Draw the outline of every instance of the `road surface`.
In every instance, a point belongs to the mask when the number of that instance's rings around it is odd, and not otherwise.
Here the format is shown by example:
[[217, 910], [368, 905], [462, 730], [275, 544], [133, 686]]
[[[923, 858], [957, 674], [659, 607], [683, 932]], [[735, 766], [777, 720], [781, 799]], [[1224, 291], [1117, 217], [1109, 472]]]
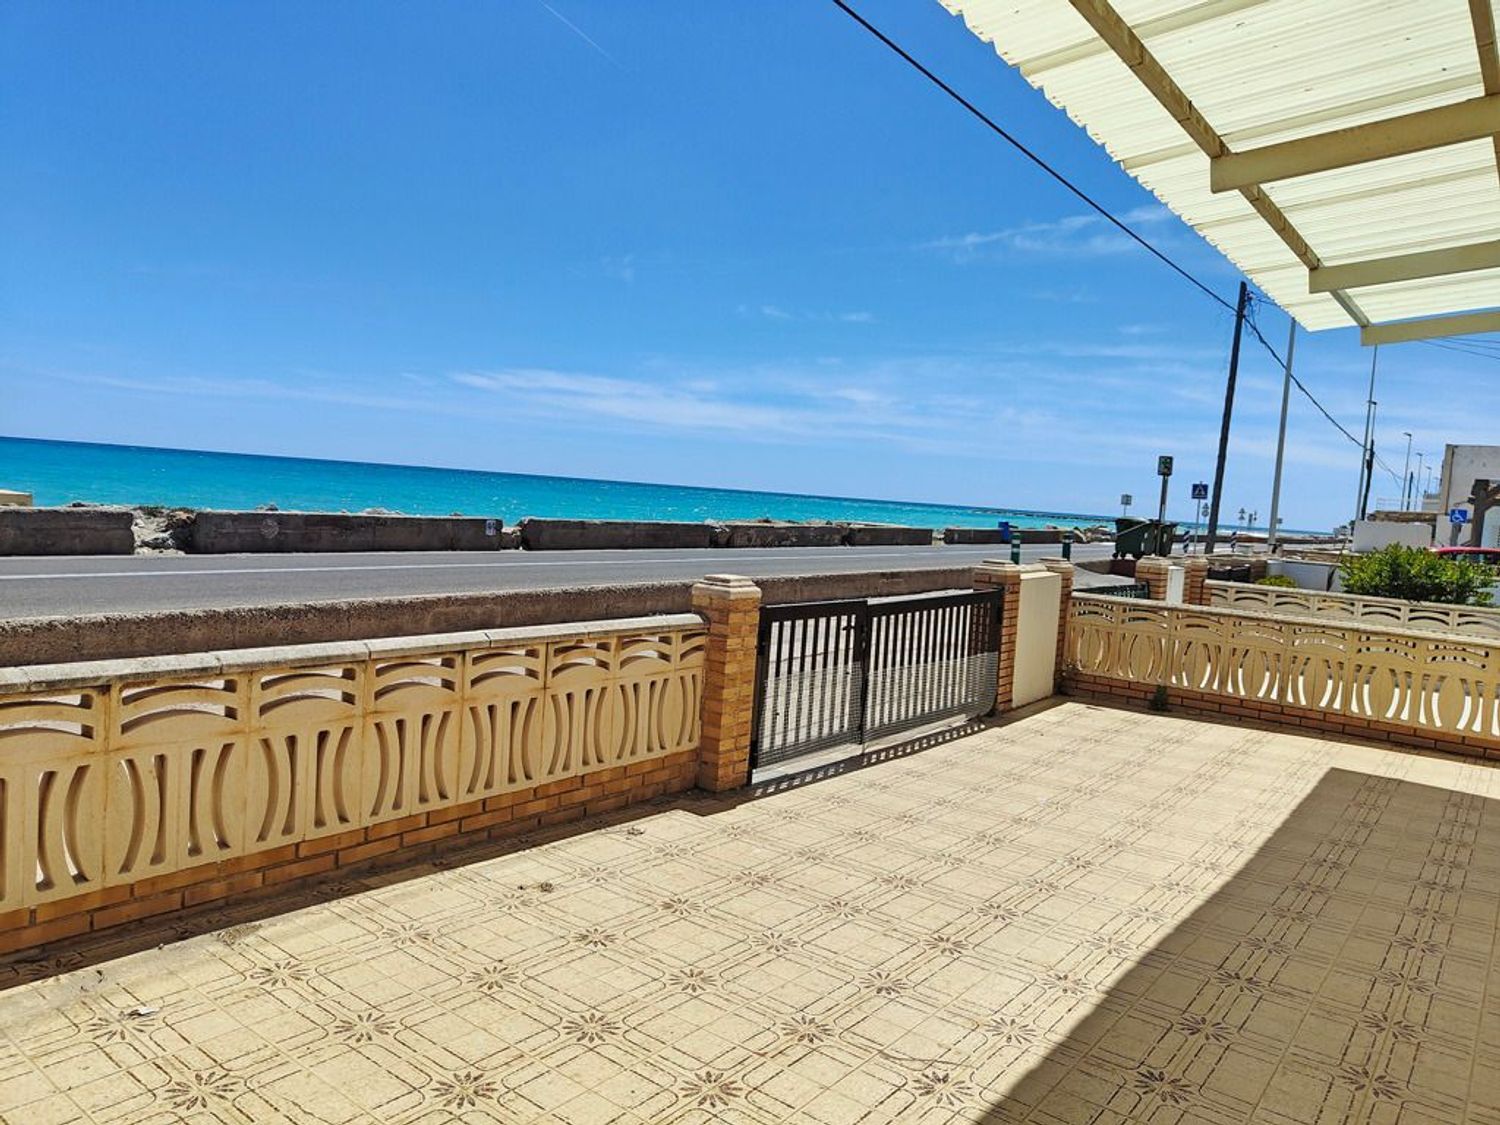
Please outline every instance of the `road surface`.
[[[121, 556], [0, 558], [0, 618], [146, 612], [177, 609], [239, 607], [358, 598], [496, 592], [519, 589], [697, 578], [709, 573], [735, 573], [750, 577], [964, 566], [1010, 555], [1004, 546], [631, 550], [547, 552], [479, 552], [189, 556]], [[1075, 545], [1075, 559], [1109, 557], [1110, 544]], [[1058, 545], [1023, 546], [1023, 562], [1060, 553]]]

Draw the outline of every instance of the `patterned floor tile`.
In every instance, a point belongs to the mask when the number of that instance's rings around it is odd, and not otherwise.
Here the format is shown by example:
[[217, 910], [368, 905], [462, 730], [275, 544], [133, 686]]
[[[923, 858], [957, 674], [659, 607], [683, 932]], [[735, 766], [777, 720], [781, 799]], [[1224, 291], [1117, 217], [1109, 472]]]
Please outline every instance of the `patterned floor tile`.
[[556, 830], [497, 853], [474, 849], [419, 868], [303, 889], [274, 916], [237, 905], [0, 965], [0, 1122], [208, 1122], [546, 1122], [943, 1123], [1195, 1125], [1454, 1122], [1500, 1125], [1500, 769], [1476, 763], [1066, 703], [911, 755], [743, 802], [692, 795], [589, 831]]

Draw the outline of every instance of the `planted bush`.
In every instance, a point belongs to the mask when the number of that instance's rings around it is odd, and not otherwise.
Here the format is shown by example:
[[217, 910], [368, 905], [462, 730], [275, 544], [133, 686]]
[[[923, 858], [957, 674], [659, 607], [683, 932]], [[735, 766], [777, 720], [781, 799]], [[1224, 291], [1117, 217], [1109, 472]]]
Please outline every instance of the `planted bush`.
[[1298, 588], [1297, 583], [1290, 577], [1283, 575], [1268, 575], [1255, 581], [1255, 585], [1269, 586], [1281, 588]]
[[1421, 548], [1391, 545], [1377, 551], [1346, 557], [1339, 566], [1345, 593], [1417, 601], [1486, 606], [1491, 604], [1491, 586], [1497, 580], [1494, 569], [1469, 559], [1441, 555]]

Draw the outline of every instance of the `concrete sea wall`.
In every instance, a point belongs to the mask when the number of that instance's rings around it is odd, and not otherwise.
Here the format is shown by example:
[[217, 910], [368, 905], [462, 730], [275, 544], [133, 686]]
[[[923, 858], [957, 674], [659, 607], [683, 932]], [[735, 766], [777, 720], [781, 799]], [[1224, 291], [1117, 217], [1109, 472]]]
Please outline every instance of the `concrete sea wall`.
[[196, 512], [186, 543], [191, 552], [203, 554], [382, 551], [493, 550], [516, 545], [514, 532], [507, 535], [500, 520], [464, 517], [433, 517], [375, 514], [207, 510]]
[[35, 508], [6, 506], [0, 509], [0, 555], [130, 555], [135, 549], [132, 512], [127, 509], [99, 508]]
[[[360, 599], [280, 605], [62, 617], [0, 619], [0, 666], [157, 656], [220, 649], [360, 640], [376, 636], [396, 637], [687, 612], [691, 607], [691, 581], [668, 581], [466, 594]], [[972, 567], [758, 578], [766, 604], [893, 596], [971, 587]]]

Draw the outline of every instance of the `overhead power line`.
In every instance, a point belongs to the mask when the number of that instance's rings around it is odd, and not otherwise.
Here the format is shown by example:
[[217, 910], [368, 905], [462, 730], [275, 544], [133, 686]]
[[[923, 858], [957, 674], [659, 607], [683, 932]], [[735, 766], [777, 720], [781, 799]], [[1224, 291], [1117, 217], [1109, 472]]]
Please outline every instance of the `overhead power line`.
[[1428, 346], [1480, 358], [1500, 361], [1500, 348], [1493, 349], [1484, 341], [1441, 342], [1432, 340], [1419, 341]]
[[[868, 20], [844, 0], [831, 0], [838, 8], [960, 106], [1084, 204], [1229, 313], [1237, 312], [1235, 306], [1090, 195], [1032, 149], [999, 124]], [[1362, 447], [1364, 443], [1336, 420], [1294, 372], [1290, 377], [1298, 389], [1336, 429], [1352, 442]], [[1257, 341], [1282, 368], [1286, 366], [1276, 349], [1266, 339], [1250, 317], [1246, 322]]]
[[1074, 183], [1037, 153], [1000, 125], [869, 21], [844, 0], [831, 0], [834, 4], [883, 44], [1069, 192], [1183, 278], [1231, 313], [1235, 312], [1235, 305], [1221, 296]]

